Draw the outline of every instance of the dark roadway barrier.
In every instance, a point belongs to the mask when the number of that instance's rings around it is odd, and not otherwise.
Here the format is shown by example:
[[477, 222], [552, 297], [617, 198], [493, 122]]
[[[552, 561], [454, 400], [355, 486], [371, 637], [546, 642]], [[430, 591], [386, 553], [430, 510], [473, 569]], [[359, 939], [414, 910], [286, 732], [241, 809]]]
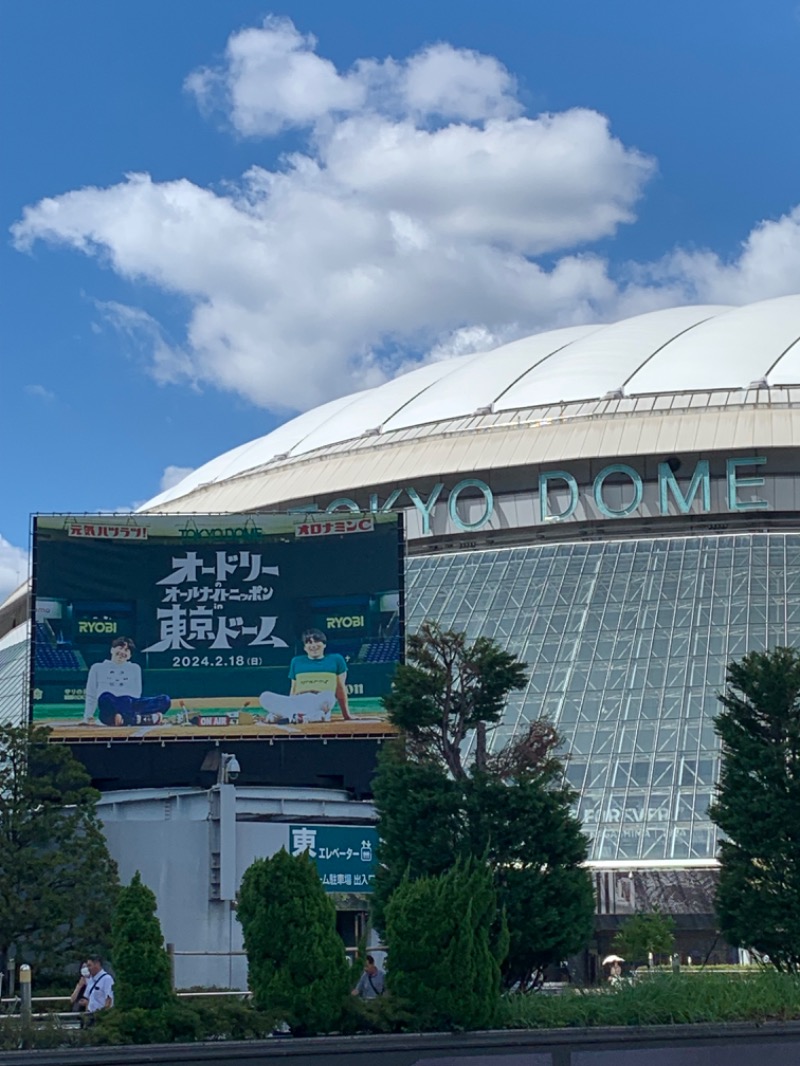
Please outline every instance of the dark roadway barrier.
[[263, 1041], [63, 1049], [59, 1050], [0, 1052], [0, 1066], [147, 1066], [196, 1063], [200, 1066], [230, 1066], [231, 1062], [262, 1066], [718, 1066], [793, 1066], [800, 1063], [800, 1022], [785, 1023], [710, 1025], [657, 1026], [642, 1028], [565, 1030], [522, 1030], [461, 1034], [422, 1034], [304, 1039], [280, 1038]]

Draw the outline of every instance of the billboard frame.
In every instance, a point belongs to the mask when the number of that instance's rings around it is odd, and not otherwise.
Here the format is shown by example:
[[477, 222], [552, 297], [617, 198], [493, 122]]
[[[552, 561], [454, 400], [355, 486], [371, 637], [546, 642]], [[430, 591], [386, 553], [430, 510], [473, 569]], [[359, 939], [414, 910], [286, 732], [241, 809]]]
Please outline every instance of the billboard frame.
[[[177, 514], [172, 512], [135, 513], [83, 512], [68, 511], [32, 513], [30, 517], [30, 604], [28, 613], [30, 629], [29, 661], [26, 673], [28, 690], [23, 693], [28, 723], [32, 726], [38, 724], [35, 719], [36, 659], [38, 640], [36, 611], [40, 582], [40, 546], [37, 530], [38, 519], [74, 519], [133, 527], [141, 526], [151, 519], [190, 522], [194, 519], [229, 521], [240, 517], [249, 522], [257, 522], [259, 518], [289, 518], [296, 525], [301, 522], [329, 522], [337, 520], [337, 515], [302, 509], [255, 511], [233, 515], [229, 512], [190, 512]], [[277, 740], [320, 739], [317, 735], [301, 733], [290, 736], [254, 736], [240, 731], [235, 725], [229, 724], [216, 733], [211, 725], [200, 735], [167, 736], [149, 735], [139, 737], [123, 736], [53, 736], [52, 741], [78, 745], [161, 744], [237, 740], [241, 742], [267, 742], [271, 745]], [[405, 563], [405, 532], [402, 512], [391, 511], [382, 516], [383, 523], [394, 526], [397, 532], [396, 547], [397, 635], [399, 642], [398, 666], [405, 661], [406, 612]], [[345, 740], [366, 739], [373, 741], [387, 739], [397, 732], [385, 722], [358, 733], [353, 732], [352, 727], [332, 728], [325, 734], [325, 739]], [[376, 518], [371, 512], [353, 512], [349, 510], [338, 514], [338, 519]]]

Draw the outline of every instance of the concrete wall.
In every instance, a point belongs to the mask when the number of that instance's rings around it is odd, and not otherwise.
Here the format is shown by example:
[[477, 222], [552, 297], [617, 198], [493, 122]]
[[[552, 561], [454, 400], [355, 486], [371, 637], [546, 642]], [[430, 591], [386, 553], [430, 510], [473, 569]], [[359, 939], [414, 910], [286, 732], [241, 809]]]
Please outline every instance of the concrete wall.
[[289, 843], [289, 823], [298, 821], [337, 824], [373, 824], [376, 818], [372, 804], [350, 800], [345, 791], [238, 788], [228, 783], [207, 791], [196, 789], [151, 789], [105, 794], [98, 805], [110, 851], [119, 865], [121, 880], [127, 884], [138, 869], [144, 882], [155, 892], [165, 941], [174, 947], [176, 987], [212, 986], [242, 989], [247, 987], [246, 961], [242, 951], [241, 928], [235, 917], [235, 900], [243, 873], [255, 859], [271, 856]]

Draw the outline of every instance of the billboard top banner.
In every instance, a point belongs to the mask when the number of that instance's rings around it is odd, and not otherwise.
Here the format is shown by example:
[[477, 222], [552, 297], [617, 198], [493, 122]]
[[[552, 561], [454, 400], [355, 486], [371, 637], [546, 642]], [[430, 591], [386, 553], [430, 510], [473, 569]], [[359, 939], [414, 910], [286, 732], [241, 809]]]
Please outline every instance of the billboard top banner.
[[324, 535], [344, 535], [349, 533], [370, 532], [378, 526], [397, 526], [392, 514], [352, 514], [342, 515], [317, 514], [264, 513], [241, 515], [134, 515], [34, 515], [35, 528], [40, 534], [48, 530], [78, 539], [109, 540], [135, 543], [155, 537], [182, 541], [229, 541], [244, 542], [282, 536], [306, 537]]
[[49, 725], [58, 739], [162, 739], [173, 737], [375, 734], [388, 731], [382, 703], [403, 648], [402, 536], [396, 513], [335, 516], [283, 514], [215, 515], [47, 515], [34, 518], [33, 629], [31, 704], [33, 721]]

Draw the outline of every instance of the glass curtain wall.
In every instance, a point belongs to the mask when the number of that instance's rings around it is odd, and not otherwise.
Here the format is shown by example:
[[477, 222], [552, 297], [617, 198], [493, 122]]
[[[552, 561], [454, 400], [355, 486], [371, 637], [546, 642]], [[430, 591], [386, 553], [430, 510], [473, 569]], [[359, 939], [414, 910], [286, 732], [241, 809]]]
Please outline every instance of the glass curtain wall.
[[476, 636], [491, 636], [529, 664], [528, 688], [511, 696], [504, 722], [494, 731], [492, 744], [502, 745], [535, 716], [547, 715], [564, 736], [568, 779], [580, 795], [579, 812], [592, 841], [592, 860], [712, 859], [716, 851], [715, 830], [706, 813], [719, 770], [718, 746], [712, 724], [728, 661], [752, 650], [800, 644], [800, 534], [739, 534], [546, 545], [410, 558], [407, 564], [407, 627], [411, 633], [425, 618]]

